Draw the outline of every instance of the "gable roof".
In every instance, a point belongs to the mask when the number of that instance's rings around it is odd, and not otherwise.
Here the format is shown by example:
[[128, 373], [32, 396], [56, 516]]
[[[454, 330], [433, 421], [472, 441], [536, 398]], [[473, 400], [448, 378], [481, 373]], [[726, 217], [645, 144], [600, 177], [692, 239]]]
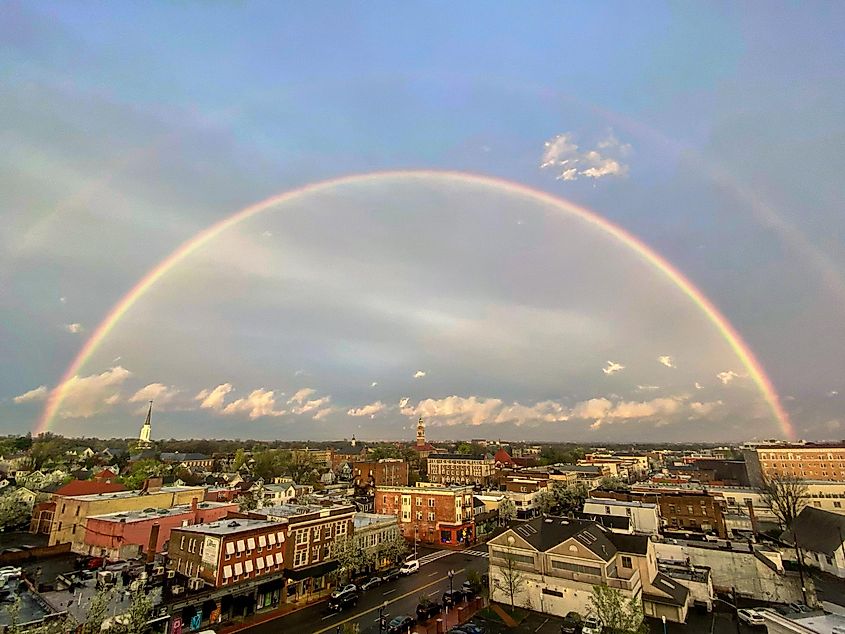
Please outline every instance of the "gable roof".
[[575, 511], [573, 514], [575, 518], [592, 521], [612, 530], [630, 530], [630, 518], [626, 516], [597, 514], [580, 511]]
[[686, 604], [689, 596], [689, 589], [677, 581], [672, 579], [667, 575], [662, 572], [658, 572], [651, 583], [652, 587], [669, 596], [664, 596], [648, 592], [644, 590], [643, 595], [645, 599], [654, 602], [682, 606]]
[[76, 496], [118, 492], [127, 490], [123, 484], [95, 481], [89, 481], [73, 480], [54, 491], [56, 495], [69, 496]]
[[610, 533], [606, 533], [594, 522], [576, 519], [559, 517], [539, 517], [513, 527], [512, 530], [539, 551], [545, 552], [570, 539], [575, 539], [583, 546], [607, 562], [616, 554], [616, 548], [609, 538]]
[[790, 544], [795, 544], [795, 534], [797, 531], [800, 549], [823, 553], [829, 556], [833, 556], [834, 552], [842, 546], [845, 533], [845, 515], [822, 510], [808, 505], [798, 515], [790, 528], [781, 535], [781, 539]]

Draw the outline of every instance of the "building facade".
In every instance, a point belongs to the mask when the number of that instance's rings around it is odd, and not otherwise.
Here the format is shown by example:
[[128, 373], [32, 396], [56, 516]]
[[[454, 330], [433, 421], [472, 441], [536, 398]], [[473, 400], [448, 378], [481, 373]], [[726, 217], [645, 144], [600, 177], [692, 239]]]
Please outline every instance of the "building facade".
[[408, 479], [409, 467], [406, 461], [399, 459], [383, 459], [375, 461], [357, 461], [353, 463], [353, 481], [355, 485], [360, 487], [371, 486], [408, 486]]
[[475, 531], [473, 504], [473, 489], [469, 486], [429, 486], [411, 487], [381, 487], [377, 489], [374, 498], [374, 509], [376, 513], [397, 516], [403, 537], [408, 541], [435, 544], [454, 545], [474, 543]]
[[596, 498], [588, 498], [584, 503], [583, 509], [585, 513], [599, 515], [625, 517], [629, 518], [631, 530], [636, 533], [655, 535], [659, 533], [661, 524], [657, 504], [643, 501], [623, 501], [606, 498], [602, 499]]
[[753, 486], [761, 486], [764, 480], [775, 475], [789, 476], [807, 480], [845, 482], [845, 444], [809, 444], [799, 445], [782, 445], [760, 446], [743, 452], [747, 465], [749, 479]]
[[491, 483], [495, 473], [495, 462], [492, 456], [480, 455], [448, 454], [433, 454], [428, 456], [427, 465], [428, 480], [433, 483], [444, 484], [469, 484], [485, 486]]

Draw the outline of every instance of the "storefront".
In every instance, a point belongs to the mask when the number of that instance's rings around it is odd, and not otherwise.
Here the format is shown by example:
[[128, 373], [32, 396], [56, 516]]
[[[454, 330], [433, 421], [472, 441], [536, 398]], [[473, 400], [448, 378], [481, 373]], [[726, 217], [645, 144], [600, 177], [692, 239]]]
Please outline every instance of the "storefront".
[[301, 601], [307, 601], [310, 597], [327, 592], [330, 586], [329, 575], [340, 566], [336, 560], [304, 568], [285, 571], [286, 585], [284, 595], [289, 603]]
[[474, 543], [475, 539], [475, 526], [473, 522], [469, 522], [458, 525], [441, 525], [439, 531], [440, 543], [446, 545], [468, 545]]

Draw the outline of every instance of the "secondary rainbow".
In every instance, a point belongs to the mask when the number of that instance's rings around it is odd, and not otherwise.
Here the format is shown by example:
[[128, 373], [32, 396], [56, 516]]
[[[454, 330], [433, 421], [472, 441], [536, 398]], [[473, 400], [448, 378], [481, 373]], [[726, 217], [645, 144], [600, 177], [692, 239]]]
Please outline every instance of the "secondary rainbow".
[[296, 200], [317, 192], [341, 186], [384, 180], [412, 180], [433, 179], [505, 189], [509, 193], [522, 195], [548, 205], [561, 212], [575, 216], [598, 228], [632, 250], [666, 277], [696, 305], [720, 333], [740, 360], [749, 376], [759, 389], [786, 437], [793, 438], [794, 432], [788, 416], [770, 379], [750, 348], [727, 319], [705, 295], [675, 267], [638, 238], [589, 209], [543, 191], [532, 189], [524, 185], [488, 176], [461, 172], [429, 170], [409, 170], [376, 172], [352, 175], [316, 182], [269, 198], [247, 207], [210, 226], [186, 241], [153, 268], [128, 292], [118, 301], [89, 337], [65, 372], [56, 388], [52, 390], [34, 432], [40, 433], [49, 429], [65, 397], [68, 381], [76, 375], [119, 321], [146, 292], [180, 262], [230, 228], [275, 206]]

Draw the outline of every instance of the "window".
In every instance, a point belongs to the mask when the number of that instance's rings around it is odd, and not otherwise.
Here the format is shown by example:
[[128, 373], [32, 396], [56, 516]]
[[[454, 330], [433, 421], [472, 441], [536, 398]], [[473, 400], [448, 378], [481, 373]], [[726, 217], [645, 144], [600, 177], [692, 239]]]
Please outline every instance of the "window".
[[534, 566], [534, 557], [510, 552], [498, 549], [493, 549], [492, 556], [501, 559], [510, 559], [515, 562], [527, 564]]
[[841, 502], [837, 501], [834, 501], [833, 504], [834, 508], [841, 508]]
[[294, 567], [304, 565], [307, 561], [307, 549], [299, 549], [294, 552]]
[[297, 530], [295, 536], [295, 544], [302, 544], [307, 543], [308, 539], [308, 534], [307, 530]]
[[417, 511], [416, 514], [416, 518], [419, 522], [420, 521], [423, 519], [423, 514], [421, 511]]
[[435, 513], [431, 512], [429, 512], [428, 515], [428, 520], [433, 522], [434, 520], [435, 522]]
[[422, 499], [421, 497], [417, 497], [416, 500], [416, 505], [418, 506], [422, 506]]
[[631, 569], [633, 568], [632, 561], [631, 557], [622, 555], [621, 559], [622, 563], [622, 567], [627, 569]]
[[320, 528], [315, 526], [312, 530], [312, 540], [315, 541], [319, 541], [320, 537]]
[[428, 506], [432, 508], [435, 506], [435, 501], [433, 498], [429, 498], [428, 501]]
[[597, 567], [580, 565], [581, 564], [575, 564], [568, 562], [556, 560], [552, 560], [552, 567], [557, 569], [584, 574], [587, 574], [595, 576], [601, 576], [601, 569]]

